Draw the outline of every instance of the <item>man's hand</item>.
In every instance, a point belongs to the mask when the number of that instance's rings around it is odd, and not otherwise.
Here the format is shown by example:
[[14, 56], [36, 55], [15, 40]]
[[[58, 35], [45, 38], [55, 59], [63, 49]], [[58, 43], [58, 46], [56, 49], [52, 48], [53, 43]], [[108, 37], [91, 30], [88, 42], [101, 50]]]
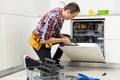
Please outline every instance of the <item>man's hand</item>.
[[63, 40], [64, 44], [71, 44], [71, 42], [69, 38], [68, 37], [64, 37]]
[[39, 39], [41, 37], [34, 31], [31, 33], [34, 35], [34, 39]]

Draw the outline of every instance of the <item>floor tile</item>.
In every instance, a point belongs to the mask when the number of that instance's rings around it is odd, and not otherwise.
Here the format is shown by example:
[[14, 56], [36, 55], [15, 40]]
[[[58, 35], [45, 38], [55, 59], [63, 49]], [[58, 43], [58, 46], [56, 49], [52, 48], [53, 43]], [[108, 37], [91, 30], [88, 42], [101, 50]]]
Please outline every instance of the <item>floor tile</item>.
[[[84, 74], [90, 77], [99, 78], [101, 79], [99, 80], [120, 80], [120, 75], [119, 77], [120, 71], [120, 69], [116, 69], [102, 68], [97, 68], [83, 67], [66, 67], [64, 71], [67, 71], [68, 74], [73, 75], [78, 75], [80, 73]], [[21, 70], [23, 71], [20, 71], [16, 73], [10, 75], [0, 78], [0, 80], [26, 80], [27, 77], [26, 70]], [[103, 73], [105, 73], [107, 74], [103, 76]]]

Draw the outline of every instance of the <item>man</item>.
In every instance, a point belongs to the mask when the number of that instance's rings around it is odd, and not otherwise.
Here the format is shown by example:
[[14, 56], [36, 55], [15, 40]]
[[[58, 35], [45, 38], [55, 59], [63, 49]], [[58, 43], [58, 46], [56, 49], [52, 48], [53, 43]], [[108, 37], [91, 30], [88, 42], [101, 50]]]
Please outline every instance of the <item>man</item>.
[[[72, 19], [78, 15], [80, 11], [79, 6], [74, 2], [72, 2], [68, 4], [63, 8], [56, 8], [50, 11], [43, 16], [38, 23], [34, 31], [32, 32], [35, 37], [35, 39], [39, 38], [40, 36], [40, 43], [43, 44], [39, 50], [36, 50], [34, 47], [34, 49], [41, 61], [43, 63], [45, 62], [45, 58], [50, 58], [51, 60], [51, 48], [50, 44], [62, 43], [66, 44], [70, 44], [71, 42], [69, 38], [69, 37], [66, 36], [61, 34], [60, 32], [62, 27], [62, 25], [65, 19], [66, 20]], [[53, 55], [53, 60], [57, 61], [56, 62], [56, 64], [59, 64], [59, 61], [63, 53], [63, 52], [58, 46], [58, 48], [54, 56]]]

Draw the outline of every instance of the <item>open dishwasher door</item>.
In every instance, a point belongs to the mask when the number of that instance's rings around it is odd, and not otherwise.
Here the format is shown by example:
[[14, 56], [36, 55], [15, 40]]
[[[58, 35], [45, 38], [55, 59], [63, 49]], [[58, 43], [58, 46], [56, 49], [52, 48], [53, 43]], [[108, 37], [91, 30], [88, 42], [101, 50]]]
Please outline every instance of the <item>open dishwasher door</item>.
[[93, 62], [105, 62], [104, 54], [102, 53], [98, 45], [99, 44], [93, 43], [77, 43], [77, 45], [73, 43], [73, 44], [62, 46], [64, 47], [60, 47], [64, 52], [71, 60], [72, 61], [78, 61]]

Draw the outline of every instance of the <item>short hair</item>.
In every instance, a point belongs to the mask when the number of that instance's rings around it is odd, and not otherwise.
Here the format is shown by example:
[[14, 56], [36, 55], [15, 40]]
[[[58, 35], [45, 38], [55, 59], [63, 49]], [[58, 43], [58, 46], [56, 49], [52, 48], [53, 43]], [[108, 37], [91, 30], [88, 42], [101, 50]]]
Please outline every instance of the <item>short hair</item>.
[[77, 3], [73, 2], [72, 2], [68, 4], [64, 7], [64, 10], [70, 10], [70, 12], [71, 14], [76, 12], [80, 12], [80, 9]]

